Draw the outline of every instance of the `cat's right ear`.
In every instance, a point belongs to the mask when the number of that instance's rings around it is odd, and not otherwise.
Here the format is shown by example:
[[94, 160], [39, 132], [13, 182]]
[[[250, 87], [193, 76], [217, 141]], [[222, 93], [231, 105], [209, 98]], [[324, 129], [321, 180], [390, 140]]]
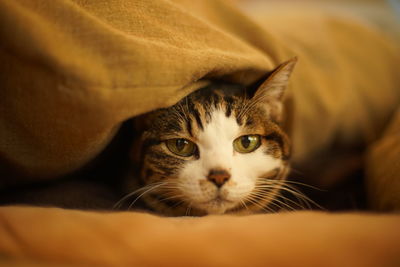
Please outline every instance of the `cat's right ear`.
[[260, 85], [256, 88], [251, 100], [255, 103], [262, 105], [267, 111], [271, 118], [279, 122], [282, 114], [282, 103], [285, 92], [288, 85], [290, 76], [297, 62], [297, 57], [285, 62], [280, 65], [269, 75], [267, 79], [260, 83]]

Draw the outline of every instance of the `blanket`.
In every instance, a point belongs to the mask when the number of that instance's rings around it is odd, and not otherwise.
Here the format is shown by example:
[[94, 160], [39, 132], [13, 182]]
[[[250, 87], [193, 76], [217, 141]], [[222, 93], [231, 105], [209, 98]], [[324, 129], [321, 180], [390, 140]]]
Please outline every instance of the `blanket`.
[[[47, 180], [56, 180], [83, 169], [103, 151], [116, 136], [122, 123], [133, 117], [155, 109], [171, 105], [200, 86], [202, 80], [215, 78], [250, 84], [287, 59], [297, 56], [299, 61], [291, 80], [288, 97], [293, 99], [295, 115], [291, 132], [294, 166], [306, 166], [322, 158], [329, 160], [333, 150], [362, 153], [367, 180], [367, 190], [372, 209], [386, 212], [400, 209], [398, 194], [400, 187], [396, 174], [400, 172], [399, 155], [399, 123], [394, 114], [400, 103], [398, 66], [400, 59], [398, 25], [390, 10], [381, 2], [370, 2], [371, 8], [359, 3], [358, 8], [325, 4], [302, 5], [290, 3], [245, 5], [252, 18], [246, 15], [231, 2], [222, 0], [92, 1], [70, 0], [7, 0], [0, 2], [0, 188], [7, 191], [10, 187]], [[0, 208], [0, 259], [4, 265], [135, 265], [154, 266], [165, 265], [244, 266], [300, 266], [398, 266], [400, 262], [399, 214], [335, 213], [302, 212], [247, 216], [212, 216], [200, 218], [165, 218], [138, 212], [120, 213], [75, 211], [62, 209], [8, 206]], [[304, 178], [306, 182], [318, 185], [334, 184], [340, 179], [317, 175]]]
[[78, 265], [87, 266], [314, 266], [350, 266], [355, 267], [398, 266], [400, 262], [398, 244], [400, 237], [398, 226], [400, 222], [399, 216], [370, 214], [333, 214], [305, 212], [244, 216], [210, 216], [199, 218], [163, 218], [153, 215], [128, 212], [120, 213], [96, 213], [46, 208], [0, 207], [0, 245], [4, 265], [35, 264], [42, 266]]

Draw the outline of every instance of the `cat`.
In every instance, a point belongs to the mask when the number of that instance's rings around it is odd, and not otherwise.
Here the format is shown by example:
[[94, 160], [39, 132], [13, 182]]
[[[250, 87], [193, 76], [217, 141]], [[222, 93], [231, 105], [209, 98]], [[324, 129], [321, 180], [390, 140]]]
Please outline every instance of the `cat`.
[[266, 210], [274, 210], [275, 201], [283, 188], [289, 190], [284, 183], [290, 169], [289, 161], [291, 152], [289, 137], [283, 129], [283, 100], [290, 76], [298, 59], [294, 58], [280, 65], [256, 88], [246, 87], [239, 84], [216, 81], [190, 94], [171, 107], [156, 110], [142, 117], [141, 122], [142, 134], [134, 146], [132, 156], [136, 172], [140, 177], [130, 178], [130, 193], [119, 201], [116, 207], [131, 199], [129, 209], [139, 200], [152, 210], [165, 215], [174, 216], [234, 213], [253, 213]]

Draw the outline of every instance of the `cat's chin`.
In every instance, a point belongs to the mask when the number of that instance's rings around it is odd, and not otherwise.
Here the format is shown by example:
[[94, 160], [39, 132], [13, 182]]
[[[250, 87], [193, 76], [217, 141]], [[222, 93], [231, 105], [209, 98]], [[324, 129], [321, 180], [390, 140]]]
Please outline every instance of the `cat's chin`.
[[227, 210], [232, 209], [235, 205], [236, 207], [236, 203], [232, 202], [233, 201], [224, 200], [220, 198], [215, 198], [215, 199], [205, 202], [202, 203], [198, 205], [198, 208], [204, 211], [208, 214], [224, 214]]

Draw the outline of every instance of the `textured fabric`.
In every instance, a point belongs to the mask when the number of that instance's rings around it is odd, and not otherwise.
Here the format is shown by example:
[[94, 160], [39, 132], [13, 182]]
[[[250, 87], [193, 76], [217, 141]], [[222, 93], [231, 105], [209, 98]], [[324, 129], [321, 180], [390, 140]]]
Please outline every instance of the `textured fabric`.
[[[399, 230], [400, 217], [392, 215], [331, 214], [303, 212], [248, 216], [243, 217], [225, 216], [209, 216], [201, 218], [162, 218], [140, 213], [123, 213], [105, 214], [54, 209], [32, 208], [15, 208], [0, 208], [0, 246], [2, 253], [6, 252], [12, 262], [51, 263], [55, 265], [66, 263], [73, 265], [120, 266], [287, 266], [350, 266], [355, 267], [396, 266], [400, 263]], [[47, 226], [43, 228], [43, 221]]]

